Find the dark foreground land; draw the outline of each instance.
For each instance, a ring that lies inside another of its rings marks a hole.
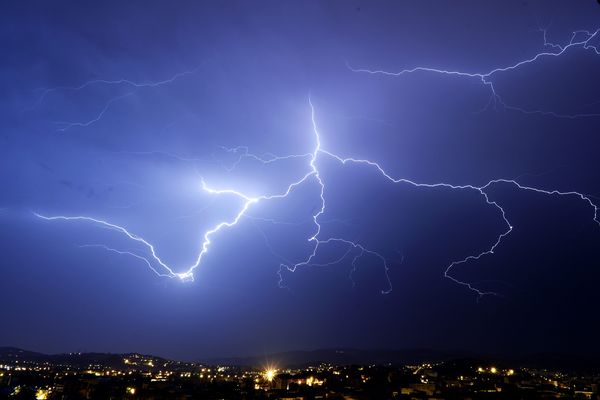
[[[329,363],[317,363],[300,367],[284,367],[266,366],[259,368],[179,362],[156,357],[137,354],[69,354],[50,356],[9,348],[0,348],[0,399],[324,399],[511,399],[600,399],[600,374],[583,370],[567,372],[536,367],[522,367],[473,359],[453,359],[435,362],[431,361],[406,365],[389,364],[385,365],[337,365]]]

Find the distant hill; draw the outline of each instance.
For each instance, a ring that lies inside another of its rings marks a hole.
[[[166,363],[178,363],[166,359],[149,355],[142,355],[135,353],[118,354],[108,353],[73,353],[57,354],[51,355],[29,351],[12,347],[0,347],[0,363],[30,362],[43,363],[48,363],[54,365],[67,365],[76,368],[87,368],[92,365],[97,365],[109,367],[115,367],[123,368],[129,365],[138,369],[150,369],[155,365],[163,365]],[[131,364],[125,364],[124,359],[131,360]]]
[[[198,363],[209,365],[224,365],[263,368],[271,365],[279,368],[292,367],[303,367],[325,363],[336,365],[398,365],[419,364],[425,362],[448,362],[446,366],[490,364],[515,368],[521,367],[542,368],[553,370],[592,372],[600,372],[600,357],[569,355],[553,353],[540,353],[515,357],[490,357],[459,351],[444,351],[425,349],[389,350],[382,349],[374,350],[346,349],[323,349],[308,351],[293,351],[277,353],[261,356],[229,358],[214,358],[198,360]],[[75,368],[84,369],[93,365],[124,369],[150,370],[163,367],[173,370],[191,367],[190,363],[170,360],[150,355],[143,355],[136,353],[115,354],[111,353],[72,353],[51,355],[10,347],[0,347],[0,364],[13,364],[17,361],[24,362],[47,363],[53,365],[67,365]]]
[[[514,356],[487,356],[461,351],[443,351],[427,349],[389,350],[382,349],[376,350],[344,349],[321,349],[310,351],[294,351],[277,353],[259,356],[236,358],[214,358],[202,360],[206,364],[264,367],[268,365],[275,365],[279,367],[302,367],[324,363],[339,365],[357,364],[362,365],[403,365],[440,362],[467,363],[471,365],[488,364],[504,365],[508,367],[524,367],[570,371],[600,372],[600,357],[571,355],[552,353],[542,353]]]
[[[600,357],[595,357],[592,355],[584,356],[568,354],[552,353],[537,353],[508,359],[517,365],[523,367],[542,368],[552,370],[557,370],[589,372],[600,373]]]
[[[326,349],[308,351],[294,351],[271,354],[263,356],[258,356],[238,358],[214,358],[203,361],[209,364],[247,366],[264,366],[268,364],[272,364],[282,367],[301,367],[323,363],[339,365],[360,364],[364,365],[375,364],[382,365],[386,364],[403,365],[416,363],[445,361],[450,359],[471,356],[465,353],[440,351],[425,349],[395,350]]]
[[[48,356],[44,354],[25,350],[17,348],[11,347],[0,347],[0,361],[6,361],[18,359],[23,359],[27,360],[36,361],[44,360]]]

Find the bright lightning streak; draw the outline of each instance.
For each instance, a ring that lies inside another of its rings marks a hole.
[[[507,236],[513,229],[513,225],[509,221],[503,208],[495,201],[490,200],[486,192],[493,184],[504,183],[515,185],[519,189],[548,195],[571,196],[578,197],[590,205],[594,212],[593,217],[594,221],[600,226],[600,220],[598,220],[598,208],[592,201],[590,197],[578,192],[572,191],[563,192],[556,190],[546,190],[529,186],[525,186],[512,179],[495,179],[488,181],[484,186],[464,185],[455,185],[447,183],[420,183],[404,178],[393,178],[376,162],[364,159],[344,158],[324,150],[320,150],[325,154],[329,155],[343,164],[351,163],[364,164],[374,168],[383,176],[394,184],[402,183],[414,186],[433,189],[438,188],[445,188],[455,190],[474,190],[481,194],[487,204],[492,206],[498,209],[507,228],[504,232],[499,235],[493,245],[487,250],[475,255],[471,255],[461,260],[452,262],[445,271],[444,275],[456,283],[467,287],[481,296],[496,293],[482,291],[478,289],[466,282],[460,281],[450,275],[450,271],[456,266],[470,261],[477,260],[486,255],[493,254],[495,250],[500,244],[503,238]]]
[[[322,178],[317,163],[320,156],[329,157],[343,165],[356,164],[371,168],[393,184],[405,184],[416,188],[476,191],[482,197],[486,204],[496,209],[507,228],[500,233],[489,247],[480,252],[452,262],[445,269],[444,276],[453,282],[464,287],[477,294],[478,298],[497,293],[478,289],[475,283],[459,280],[452,275],[453,269],[459,265],[478,260],[495,252],[502,242],[514,229],[502,205],[490,198],[487,191],[493,186],[501,184],[513,185],[517,190],[528,191],[549,196],[576,197],[588,204],[593,209],[593,220],[600,226],[598,208],[589,195],[574,191],[548,190],[520,184],[516,179],[493,179],[481,186],[467,184],[459,185],[444,182],[436,183],[421,183],[405,178],[395,178],[377,162],[367,159],[347,158],[322,148],[321,137],[316,121],[314,106],[309,96],[312,128],[315,144],[311,153],[277,156],[269,153],[258,155],[250,153],[248,147],[222,148],[227,152],[235,155],[236,159],[228,171],[235,169],[243,159],[250,159],[263,164],[269,164],[290,159],[308,159],[308,171],[281,192],[253,197],[231,188],[217,189],[211,187],[202,179],[202,189],[207,193],[219,196],[235,196],[243,202],[234,218],[219,223],[204,233],[197,259],[182,272],[177,272],[160,259],[152,245],[141,237],[130,232],[125,228],[103,220],[85,216],[46,216],[36,213],[36,217],[49,221],[84,221],[117,231],[146,248],[151,256],[145,257],[129,251],[121,251],[102,245],[91,245],[87,247],[100,247],[114,253],[131,256],[144,262],[156,275],[187,280],[194,280],[194,272],[200,265],[212,242],[211,238],[219,231],[237,225],[243,217],[260,220],[247,214],[251,206],[260,202],[287,198],[295,188],[313,179],[319,187],[320,208],[311,216],[314,232],[307,240],[313,246],[310,254],[300,262],[290,262],[275,253],[264,232],[259,229],[272,253],[285,261],[279,268],[279,284],[283,287],[283,270],[294,272],[300,267],[333,265],[342,262],[354,252],[351,264],[350,279],[356,270],[360,261],[366,254],[378,259],[383,267],[389,287],[381,292],[388,293],[392,290],[388,264],[385,257],[355,241],[337,237],[321,238],[321,217],[326,211],[325,191],[327,186]],[[549,115],[561,118],[596,117],[600,114],[563,114],[539,110],[527,110],[506,104],[495,90],[492,78],[496,74],[512,71],[526,64],[533,63],[544,57],[557,57],[565,53],[568,49],[578,47],[600,55],[600,50],[590,42],[600,37],[599,31],[575,31],[567,45],[560,45],[548,42],[544,31],[544,45],[554,50],[539,53],[530,58],[505,67],[499,67],[485,73],[477,73],[422,67],[416,67],[395,72],[349,68],[355,72],[396,76],[418,72],[426,72],[478,79],[491,90],[491,100],[499,103],[505,108],[529,114]],[[320,248],[330,244],[342,244],[348,246],[346,251],[338,258],[326,263],[316,261]],[[153,87],[170,82],[186,73],[176,75],[170,80],[153,83],[139,84],[126,80],[112,81],[90,81],[78,87],[61,89],[80,90],[94,83],[127,84],[137,87]],[[96,120],[100,119],[109,106],[110,101]],[[90,124],[73,123],[69,126],[86,126]],[[56,88],[45,92],[39,101],[50,92]],[[267,222],[278,223],[274,220],[262,219]],[[198,161],[195,159],[185,159],[185,161]]]
[[[506,109],[519,112],[526,114],[535,114],[570,119],[590,117],[600,117],[600,113],[587,113],[565,114],[552,111],[538,110],[531,110],[518,107],[505,103],[496,91],[493,81],[493,76],[498,74],[515,70],[525,65],[534,63],[543,58],[550,57],[559,57],[565,53],[568,49],[577,48],[591,51],[600,56],[599,44],[593,44],[593,41],[600,39],[600,28],[594,31],[580,30],[573,32],[570,41],[565,45],[555,44],[547,41],[546,34],[546,30],[542,29],[544,41],[544,46],[554,49],[556,51],[546,51],[540,52],[529,58],[504,67],[498,67],[486,72],[468,72],[456,70],[439,69],[431,67],[419,66],[394,72],[382,70],[375,70],[363,68],[355,68],[346,63],[347,68],[354,72],[397,77],[402,75],[406,75],[418,72],[434,73],[461,77],[478,79],[482,84],[490,89],[491,93],[490,102],[498,103]]]
[[[373,169],[393,184],[406,184],[414,187],[430,189],[471,190],[478,192],[487,204],[497,209],[507,228],[501,233],[489,248],[481,252],[453,262],[445,269],[444,276],[457,284],[461,285],[476,293],[479,297],[496,293],[479,289],[471,283],[459,280],[451,275],[451,271],[458,265],[478,260],[487,255],[492,255],[502,241],[513,229],[504,209],[500,204],[490,199],[486,190],[497,184],[511,184],[518,189],[547,195],[568,196],[578,197],[592,207],[594,221],[600,226],[598,215],[598,208],[592,201],[590,197],[578,192],[570,191],[547,190],[523,185],[512,179],[494,179],[481,186],[469,185],[455,185],[448,183],[420,183],[404,178],[394,178],[378,163],[367,159],[345,158],[322,148],[320,135],[315,118],[315,109],[309,97],[312,127],[316,145],[310,154],[309,171],[288,186],[283,192],[252,197],[234,189],[217,189],[209,187],[202,178],[202,189],[209,194],[234,196],[243,201],[239,210],[233,219],[221,222],[204,234],[199,253],[195,261],[183,272],[176,272],[157,255],[154,246],[141,237],[130,232],[126,228],[103,220],[85,216],[45,216],[35,212],[34,216],[49,221],[63,220],[68,221],[81,221],[90,222],[120,232],[130,239],[143,245],[150,253],[150,259],[131,252],[124,252],[103,246],[97,245],[115,253],[129,255],[144,261],[159,276],[177,277],[182,280],[194,280],[194,270],[200,265],[212,242],[210,237],[225,228],[230,228],[238,224],[242,217],[254,218],[246,214],[249,208],[258,202],[286,198],[297,187],[314,177],[319,187],[320,207],[311,217],[316,230],[307,240],[313,244],[312,251],[305,260],[295,263],[281,264],[279,270],[280,286],[283,286],[282,273],[284,269],[293,272],[300,267],[319,265],[323,266],[336,264],[343,261],[353,250],[358,253],[353,257],[351,275],[356,271],[358,263],[363,256],[370,255],[381,261],[389,287],[381,293],[389,293],[392,289],[391,281],[388,272],[389,268],[386,259],[379,253],[368,249],[358,242],[336,237],[320,239],[321,227],[320,217],[325,213],[326,208],[325,193],[326,185],[316,164],[320,155],[332,158],[343,165],[351,163],[364,165]],[[321,247],[333,243],[341,243],[348,246],[348,250],[339,259],[326,263],[317,263],[315,260]],[[160,273],[152,266],[152,262],[157,263],[164,272]],[[259,157],[250,157],[260,162],[269,163],[271,159],[265,160]],[[279,159],[286,159],[294,156],[279,157]],[[305,157],[302,154],[295,157]]]
[[[167,271],[167,276],[173,277],[178,275],[160,259],[156,253],[154,246],[142,238],[129,232],[126,228],[103,220],[85,216],[45,216],[34,211],[35,216],[47,221],[56,221],[60,220],[65,221],[81,221],[90,222],[101,226],[102,227],[114,230],[123,234],[133,241],[140,243],[149,250],[154,260],[163,268]],[[149,265],[150,264],[149,260],[145,259]]]
[[[367,159],[345,158],[322,148],[320,137],[315,118],[315,109],[309,97],[312,126],[316,144],[310,156],[309,171],[299,179],[289,185],[282,193],[270,194],[252,197],[234,189],[217,189],[210,187],[202,180],[202,189],[209,194],[220,195],[232,195],[243,201],[240,209],[233,219],[221,222],[205,233],[197,259],[183,272],[176,272],[157,255],[154,246],[141,237],[130,232],[126,228],[103,220],[85,216],[45,216],[35,212],[34,216],[49,221],[63,220],[68,221],[81,221],[90,222],[120,232],[130,239],[143,245],[151,254],[150,260],[135,253],[116,250],[103,245],[93,245],[116,253],[132,256],[143,261],[159,276],[176,277],[182,280],[193,280],[195,270],[201,263],[211,244],[211,237],[222,229],[236,226],[242,217],[255,218],[245,214],[252,205],[262,201],[286,198],[295,188],[312,178],[318,183],[321,207],[311,217],[316,230],[307,240],[313,244],[312,251],[305,260],[295,263],[281,264],[279,270],[280,286],[283,286],[282,273],[284,269],[294,273],[298,267],[313,266],[325,266],[340,263],[354,250],[358,253],[353,257],[351,275],[356,271],[358,263],[363,256],[370,255],[380,260],[389,286],[381,293],[389,293],[392,289],[391,281],[388,273],[389,269],[386,259],[379,253],[366,248],[362,244],[342,238],[332,237],[323,239],[319,238],[321,231],[320,218],[326,211],[325,192],[326,185],[321,176],[316,163],[320,155],[332,158],[343,165],[351,163],[364,165],[370,167],[393,184],[407,184],[414,187],[431,189],[470,190],[478,192],[488,205],[495,207],[499,212],[506,226],[506,230],[498,235],[492,246],[481,252],[453,262],[445,269],[444,276],[457,284],[461,285],[476,293],[480,297],[497,293],[478,289],[471,283],[459,280],[451,275],[452,269],[461,264],[478,260],[487,255],[492,255],[504,238],[513,231],[513,226],[508,219],[504,208],[495,201],[491,201],[486,190],[497,184],[511,184],[518,189],[547,195],[568,196],[578,197],[592,207],[594,213],[593,219],[599,226],[598,209],[589,196],[573,191],[546,190],[521,184],[514,179],[494,179],[481,186],[469,185],[455,185],[448,183],[420,183],[404,178],[394,178],[378,163]],[[328,263],[315,263],[320,247],[332,243],[341,243],[347,245],[348,249],[340,258]],[[152,266],[152,261],[160,266],[165,272],[162,273]],[[250,157],[258,161],[268,163],[271,159],[265,160],[259,157]],[[279,159],[286,159],[294,156],[279,157]],[[302,154],[295,157],[307,156]]]
[[[130,232],[125,228],[107,221],[86,216],[45,216],[38,213],[33,213],[37,217],[49,221],[63,220],[64,221],[84,221],[94,223],[104,227],[120,232],[130,239],[139,243],[146,247],[149,251],[151,255],[151,259],[167,272],[165,276],[176,277],[182,280],[194,280],[194,271],[200,264],[204,255],[207,253],[211,243],[211,236],[218,232],[222,229],[231,227],[237,224],[252,204],[256,203],[262,200],[268,200],[284,198],[288,196],[292,190],[307,180],[312,176],[318,176],[318,171],[314,163],[318,152],[319,144],[317,144],[316,150],[312,154],[310,166],[312,170],[307,173],[299,180],[290,184],[283,193],[273,194],[256,197],[251,197],[233,189],[215,189],[208,186],[202,178],[202,189],[210,194],[221,195],[233,195],[243,200],[243,204],[240,210],[232,220],[221,222],[204,234],[201,249],[194,263],[187,268],[184,272],[177,273],[162,260],[156,252],[154,246],[141,237]],[[129,254],[137,258],[142,257],[135,254],[127,252],[119,252],[121,254]],[[318,143],[320,139],[317,132],[315,131],[317,142]],[[149,265],[151,260],[144,258]],[[107,248],[109,250],[115,252],[119,251],[113,249]],[[317,178],[321,185],[323,187],[321,180]],[[314,119],[314,109],[313,111],[313,121]],[[154,268],[151,269],[156,272]]]
[[[149,261],[148,259],[144,257],[130,251],[123,251],[109,247],[105,245],[101,244],[90,244],[86,245],[82,245],[78,247],[83,248],[99,248],[109,252],[115,253],[121,255],[127,255],[135,258],[140,260],[151,270],[158,276],[163,277],[172,277],[172,274],[166,274],[162,273],[155,269],[153,265]]]

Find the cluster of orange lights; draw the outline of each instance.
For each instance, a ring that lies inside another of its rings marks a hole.
[[[488,368],[478,367],[477,372],[480,373],[502,374],[502,373],[509,376],[514,375],[515,370],[511,369],[501,371],[496,368],[496,367],[493,366]]]

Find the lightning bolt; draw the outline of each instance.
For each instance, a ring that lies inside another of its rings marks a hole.
[[[223,229],[234,227],[244,217],[255,219],[247,213],[251,206],[260,202],[287,198],[293,190],[309,180],[314,180],[319,188],[320,208],[311,216],[315,232],[307,239],[312,245],[312,251],[304,260],[294,263],[287,262],[280,264],[278,273],[280,278],[279,285],[284,287],[282,274],[284,270],[295,272],[298,268],[310,266],[326,266],[340,263],[352,253],[356,252],[351,262],[352,268],[350,276],[355,272],[362,257],[368,255],[377,259],[381,264],[389,286],[381,292],[387,295],[392,289],[388,263],[383,255],[367,248],[359,242],[339,237],[320,238],[322,223],[319,218],[325,213],[326,207],[325,193],[326,185],[320,174],[317,164],[319,156],[328,157],[344,165],[352,163],[370,168],[393,184],[405,184],[416,188],[431,189],[470,190],[478,193],[488,205],[496,209],[506,226],[505,230],[499,234],[491,246],[481,252],[450,263],[444,271],[444,276],[455,283],[465,287],[477,294],[478,298],[487,295],[496,295],[497,293],[478,289],[474,284],[455,278],[451,273],[454,268],[465,263],[478,260],[485,256],[493,254],[504,238],[511,233],[514,228],[510,222],[503,207],[497,202],[491,199],[486,191],[496,184],[510,184],[520,190],[555,196],[576,196],[592,208],[594,221],[600,226],[598,215],[598,208],[589,196],[575,191],[548,190],[524,185],[513,179],[494,179],[481,186],[469,185],[456,185],[448,183],[421,183],[405,178],[393,178],[379,163],[367,159],[345,158],[321,147],[320,135],[315,118],[315,109],[309,97],[312,125],[315,144],[313,151],[309,154],[308,171],[298,179],[290,184],[282,192],[253,197],[231,188],[217,189],[211,187],[202,179],[202,189],[209,194],[236,197],[242,202],[239,210],[233,219],[219,223],[204,234],[199,253],[195,261],[182,272],[176,272],[159,257],[153,245],[141,237],[129,231],[124,227],[99,219],[86,216],[47,216],[34,212],[36,217],[49,221],[80,221],[92,223],[119,232],[131,240],[143,245],[151,255],[144,257],[136,253],[118,250],[102,245],[91,245],[122,255],[128,255],[143,261],[156,275],[177,278],[185,281],[194,279],[194,272],[200,265],[212,242],[212,236]],[[334,243],[347,245],[347,251],[339,258],[327,263],[319,263],[315,261],[321,247]],[[249,157],[259,162],[268,163],[292,157],[308,157],[304,154],[265,159],[251,154],[246,149],[243,153],[243,157]],[[270,222],[277,221],[265,219]]]
[[[240,162],[245,159],[249,159],[257,161],[265,165],[285,160],[299,158],[308,158],[314,155],[313,153],[297,154],[282,156],[278,156],[271,153],[267,153],[260,155],[250,153],[248,146],[239,146],[232,148],[221,146],[221,149],[228,153],[232,154],[236,156],[235,161],[229,167],[225,166],[226,171],[231,172],[239,166]]]
[[[310,165],[311,169],[297,181],[290,184],[282,193],[251,197],[233,189],[216,189],[209,187],[202,178],[202,189],[209,194],[220,195],[231,195],[243,200],[240,210],[232,220],[221,222],[205,233],[201,245],[201,249],[194,263],[188,267],[184,272],[176,272],[159,257],[153,245],[141,237],[131,232],[124,227],[109,222],[104,220],[86,216],[46,216],[36,212],[33,214],[37,217],[47,221],[81,221],[93,223],[116,231],[124,235],[128,238],[146,247],[150,254],[150,259],[144,258],[147,264],[157,263],[165,272],[159,275],[172,277],[176,277],[182,280],[194,280],[194,270],[199,266],[211,243],[211,236],[223,229],[236,225],[245,214],[251,205],[260,201],[278,199],[287,197],[291,192],[295,188],[313,176],[316,176],[322,188],[322,182],[318,176],[318,171],[314,163],[316,159],[320,145],[318,133],[315,130],[317,141],[317,146],[315,150],[312,154]],[[142,257],[136,254],[128,252],[119,252],[121,254],[128,254],[137,258]],[[115,252],[119,251],[113,249],[107,248],[109,250]],[[319,217],[315,215],[315,221]]]
[[[133,95],[135,92],[130,92],[123,95],[115,97],[107,101],[103,109],[98,113],[96,117],[84,122],[78,122],[58,121],[54,123],[61,126],[57,131],[64,132],[73,127],[87,127],[99,121],[104,115],[108,110],[113,103]]]
[[[131,251],[124,251],[112,248],[102,244],[89,244],[85,245],[78,246],[81,248],[99,248],[105,251],[115,253],[119,255],[125,255],[133,257],[141,261],[152,271],[159,277],[172,277],[172,274],[167,274],[159,272],[152,264],[148,259],[135,253]]]
[[[568,119],[600,117],[600,113],[582,113],[568,114],[545,110],[527,109],[507,104],[497,92],[494,85],[494,76],[503,73],[511,72],[525,65],[534,63],[543,58],[559,57],[566,53],[568,50],[578,48],[584,50],[590,51],[599,56],[600,54],[599,44],[592,44],[600,38],[600,28],[594,31],[582,30],[573,31],[571,37],[567,44],[563,45],[556,44],[548,41],[546,29],[540,29],[543,35],[544,43],[544,47],[552,50],[537,53],[531,57],[506,66],[497,67],[487,72],[469,72],[457,70],[442,69],[424,66],[418,66],[394,72],[382,70],[377,70],[362,68],[354,68],[346,61],[347,68],[353,72],[394,77],[420,72],[441,74],[445,75],[478,80],[486,87],[490,90],[491,97],[486,107],[487,108],[493,103],[494,105],[499,104],[504,108],[508,110],[515,111],[525,114],[535,114]]]
[[[285,199],[297,188],[310,181],[317,184],[319,191],[319,208],[310,216],[314,231],[307,239],[312,248],[307,257],[297,262],[292,262],[278,255],[272,247],[263,231],[259,229],[265,239],[265,245],[284,262],[279,265],[279,285],[284,288],[283,275],[285,271],[294,272],[299,268],[311,266],[327,266],[342,262],[352,256],[350,280],[364,257],[369,256],[380,263],[389,286],[381,292],[387,294],[392,290],[388,262],[383,255],[366,247],[361,243],[341,237],[321,237],[322,223],[321,218],[326,211],[326,183],[322,177],[318,164],[320,157],[326,157],[342,165],[355,164],[369,168],[392,184],[404,185],[425,190],[475,191],[488,206],[496,210],[505,227],[488,247],[479,252],[449,263],[444,270],[444,277],[476,294],[478,299],[488,295],[499,295],[495,292],[479,289],[476,283],[460,280],[451,273],[458,266],[479,260],[494,253],[514,228],[501,204],[490,198],[488,191],[498,185],[511,185],[517,190],[553,196],[578,198],[593,210],[593,220],[599,227],[598,206],[591,200],[592,196],[575,191],[563,191],[523,185],[516,179],[499,178],[490,180],[483,185],[417,182],[407,178],[395,177],[374,160],[344,157],[322,146],[313,103],[309,95],[310,115],[314,140],[312,152],[280,156],[269,153],[261,155],[252,154],[246,146],[222,149],[235,156],[234,163],[225,169],[232,172],[244,158],[264,164],[270,164],[294,158],[307,160],[307,171],[280,192],[255,196],[251,196],[232,188],[216,189],[201,179],[202,189],[207,193],[217,196],[232,196],[240,200],[239,209],[233,218],[220,222],[204,233],[196,260],[181,272],[177,272],[160,258],[152,244],[123,227],[104,220],[85,216],[46,216],[36,212],[34,216],[47,221],[77,221],[90,223],[113,230],[144,247],[149,255],[145,256],[133,252],[114,249],[103,245],[87,245],[93,247],[99,247],[119,255],[126,255],[142,261],[157,275],[193,282],[195,272],[209,249],[214,235],[223,230],[234,227],[244,218],[261,220],[248,214],[252,206],[261,202]],[[357,69],[347,65],[351,71],[377,75],[398,76],[419,72],[435,73],[478,80],[491,90],[491,101],[501,104],[504,108],[530,114],[539,114],[562,118],[598,117],[600,114],[563,114],[550,111],[524,109],[506,104],[498,94],[494,86],[493,77],[498,74],[511,71],[546,57],[559,57],[571,48],[589,49],[600,56],[598,46],[591,43],[599,37],[600,29],[595,31],[575,31],[567,44],[559,45],[547,41],[546,31],[542,30],[544,37],[544,46],[552,50],[540,52],[529,58],[507,66],[496,68],[484,73],[467,72],[426,67],[416,67],[395,72],[379,70]],[[347,250],[337,258],[329,262],[317,262],[319,251],[330,244],[345,245]],[[73,90],[86,87],[96,81],[91,81]],[[276,220],[262,219],[276,224]],[[123,80],[114,83],[131,83]]]
[[[87,216],[48,216],[35,212],[34,216],[47,221],[76,221],[92,223],[118,232],[145,247],[151,255],[147,258],[134,253],[121,251],[104,246],[105,250],[120,254],[129,255],[142,260],[149,266],[157,264],[163,272],[158,272],[157,268],[151,267],[152,271],[161,276],[175,277],[184,280],[193,280],[195,270],[201,263],[210,246],[212,236],[223,229],[236,226],[251,206],[259,202],[287,198],[295,188],[312,178],[319,186],[321,206],[317,212],[311,217],[315,227],[315,232],[308,240],[313,246],[313,251],[308,259],[292,266],[281,265],[290,270],[294,270],[298,267],[313,264],[313,260],[320,246],[334,242],[341,242],[360,250],[360,255],[355,258],[353,266],[362,255],[367,254],[377,255],[384,263],[386,274],[388,268],[383,257],[359,244],[340,238],[329,238],[321,241],[318,237],[322,228],[318,218],[325,212],[325,185],[316,164],[318,156],[322,153],[320,138],[315,119],[315,110],[312,102],[309,97],[313,130],[316,145],[312,152],[304,154],[283,156],[267,155],[266,158],[250,154],[248,149],[243,147],[227,150],[241,153],[234,166],[238,164],[241,159],[247,157],[266,164],[291,158],[310,158],[308,165],[309,170],[297,180],[288,185],[286,189],[279,193],[262,195],[257,197],[252,197],[234,189],[216,189],[208,186],[204,179],[201,180],[202,189],[209,194],[233,196],[239,198],[242,202],[241,208],[233,219],[221,222],[205,233],[196,260],[182,272],[177,272],[160,258],[153,245],[141,237],[131,232],[126,228],[104,220]],[[98,248],[101,245],[93,245]]]
[[[96,85],[121,86],[129,86],[136,90],[109,99],[95,117],[85,121],[74,122],[64,121],[60,121],[54,122],[60,127],[56,130],[60,132],[64,132],[74,127],[87,127],[99,121],[111,107],[114,103],[135,94],[137,89],[148,88],[154,88],[171,83],[183,77],[196,73],[201,67],[201,65],[191,70],[180,72],[167,79],[156,81],[136,82],[131,80],[125,79],[112,80],[100,79],[89,80],[78,86],[62,86],[43,89],[40,95],[32,107],[27,110],[32,110],[42,105],[46,97],[53,92],[64,91],[77,92]]]
[[[176,80],[182,77],[196,73],[201,67],[201,65],[191,70],[180,72],[167,79],[156,81],[137,82],[126,79],[111,80],[101,79],[96,79],[87,81],[78,86],[61,86],[41,89],[42,91],[41,95],[40,95],[32,108],[34,108],[42,104],[47,96],[51,93],[59,91],[80,91],[94,85],[102,84],[105,85],[126,85],[135,88],[153,88],[174,82]]]

